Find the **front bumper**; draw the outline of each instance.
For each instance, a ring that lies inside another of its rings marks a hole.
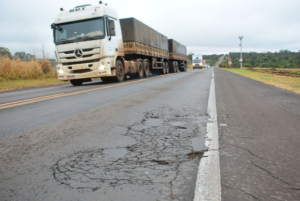
[[[57,67],[57,71],[58,79],[63,81],[77,79],[95,78],[106,77],[114,76],[116,75],[112,74],[111,63],[112,63],[110,58],[104,58],[99,61],[100,62],[87,63],[71,65],[66,65],[58,64]],[[88,66],[90,65],[94,66],[91,68]]]
[[[194,66],[193,64],[193,69],[200,68],[202,68],[202,65],[196,64]]]

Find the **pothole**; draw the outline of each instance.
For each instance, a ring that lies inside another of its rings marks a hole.
[[[121,158],[126,155],[127,151],[128,150],[124,149],[120,148],[121,149],[107,149],[103,152],[106,154],[109,156],[110,156],[117,159],[120,158]]]
[[[155,162],[161,165],[168,165],[169,163],[165,161],[153,160],[151,161],[154,162]]]
[[[187,129],[187,127],[177,126],[176,127],[176,128],[181,129]]]
[[[204,151],[196,151],[198,152],[189,153],[187,154],[189,159],[192,160],[197,160],[201,159],[204,153]]]
[[[199,125],[192,123],[192,121],[185,112],[175,110],[164,107],[157,110],[151,113],[147,113],[141,122],[126,126],[127,131],[124,135],[135,139],[137,143],[127,147],[89,150],[79,151],[60,159],[52,168],[54,178],[63,185],[78,189],[87,188],[92,190],[102,188],[103,185],[112,187],[125,184],[132,184],[147,185],[153,183],[166,183],[167,186],[175,178],[180,164],[192,160],[197,160],[201,158],[203,154],[197,144],[205,143],[196,138],[199,136]]]
[[[194,151],[201,151],[207,149],[207,147],[205,145],[205,138],[203,137],[195,137],[197,138],[193,138],[192,141],[192,146]]]

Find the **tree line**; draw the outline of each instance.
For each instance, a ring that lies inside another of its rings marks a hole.
[[[23,60],[31,60],[36,58],[35,55],[32,55],[28,53],[24,52],[16,52],[12,57],[12,55],[9,50],[9,49],[4,47],[0,47],[0,55],[2,56],[6,56],[11,59],[15,59],[19,58]]]
[[[242,56],[243,62],[243,66],[246,67],[253,67],[280,68],[300,68],[300,51],[296,52],[292,52],[288,50],[281,50],[278,52],[273,53],[271,52],[258,53],[256,52],[243,52]],[[238,52],[230,52],[229,55],[230,60],[231,59],[232,63],[232,67],[239,67],[240,65],[240,53]],[[220,66],[222,67],[223,66],[227,64],[225,60]]]

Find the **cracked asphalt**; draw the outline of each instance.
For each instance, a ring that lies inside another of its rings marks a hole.
[[[226,71],[221,69],[215,69],[216,93],[218,117],[220,144],[221,185],[222,193],[222,200],[227,201],[250,201],[254,200],[263,201],[300,201],[300,153],[300,95],[270,86]]]
[[[187,72],[154,77],[140,82],[129,83],[136,80],[125,81],[123,85],[100,90],[91,91],[75,95],[57,98],[9,108],[0,110],[0,196],[0,200],[154,200],[193,200],[199,162],[203,154],[207,149],[204,144],[208,117],[206,113],[211,74],[211,68],[201,70],[191,70]],[[101,82],[94,82],[80,87],[62,86],[21,91],[0,94],[1,102],[8,102],[60,93],[66,93],[83,90],[95,89],[104,86],[112,86],[116,83],[105,84]]]

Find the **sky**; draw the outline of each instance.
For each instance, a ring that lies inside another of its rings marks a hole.
[[[240,52],[238,36],[244,36],[243,43],[243,52],[248,52],[252,51],[259,52],[273,52],[285,49],[296,51],[300,50],[300,14],[299,10],[300,6],[300,0],[197,0],[187,0],[183,1],[169,0],[153,0],[149,1],[135,0],[103,0],[103,2],[116,9],[120,18],[134,17],[163,34],[187,46],[187,53],[204,54],[225,54],[229,52]],[[13,55],[16,52],[25,52],[41,57],[41,51],[43,44],[49,58],[54,58],[55,47],[50,26],[58,14],[61,7],[68,10],[78,5],[87,4],[98,4],[99,1],[93,0],[13,0],[0,0],[0,47],[7,47]]]

